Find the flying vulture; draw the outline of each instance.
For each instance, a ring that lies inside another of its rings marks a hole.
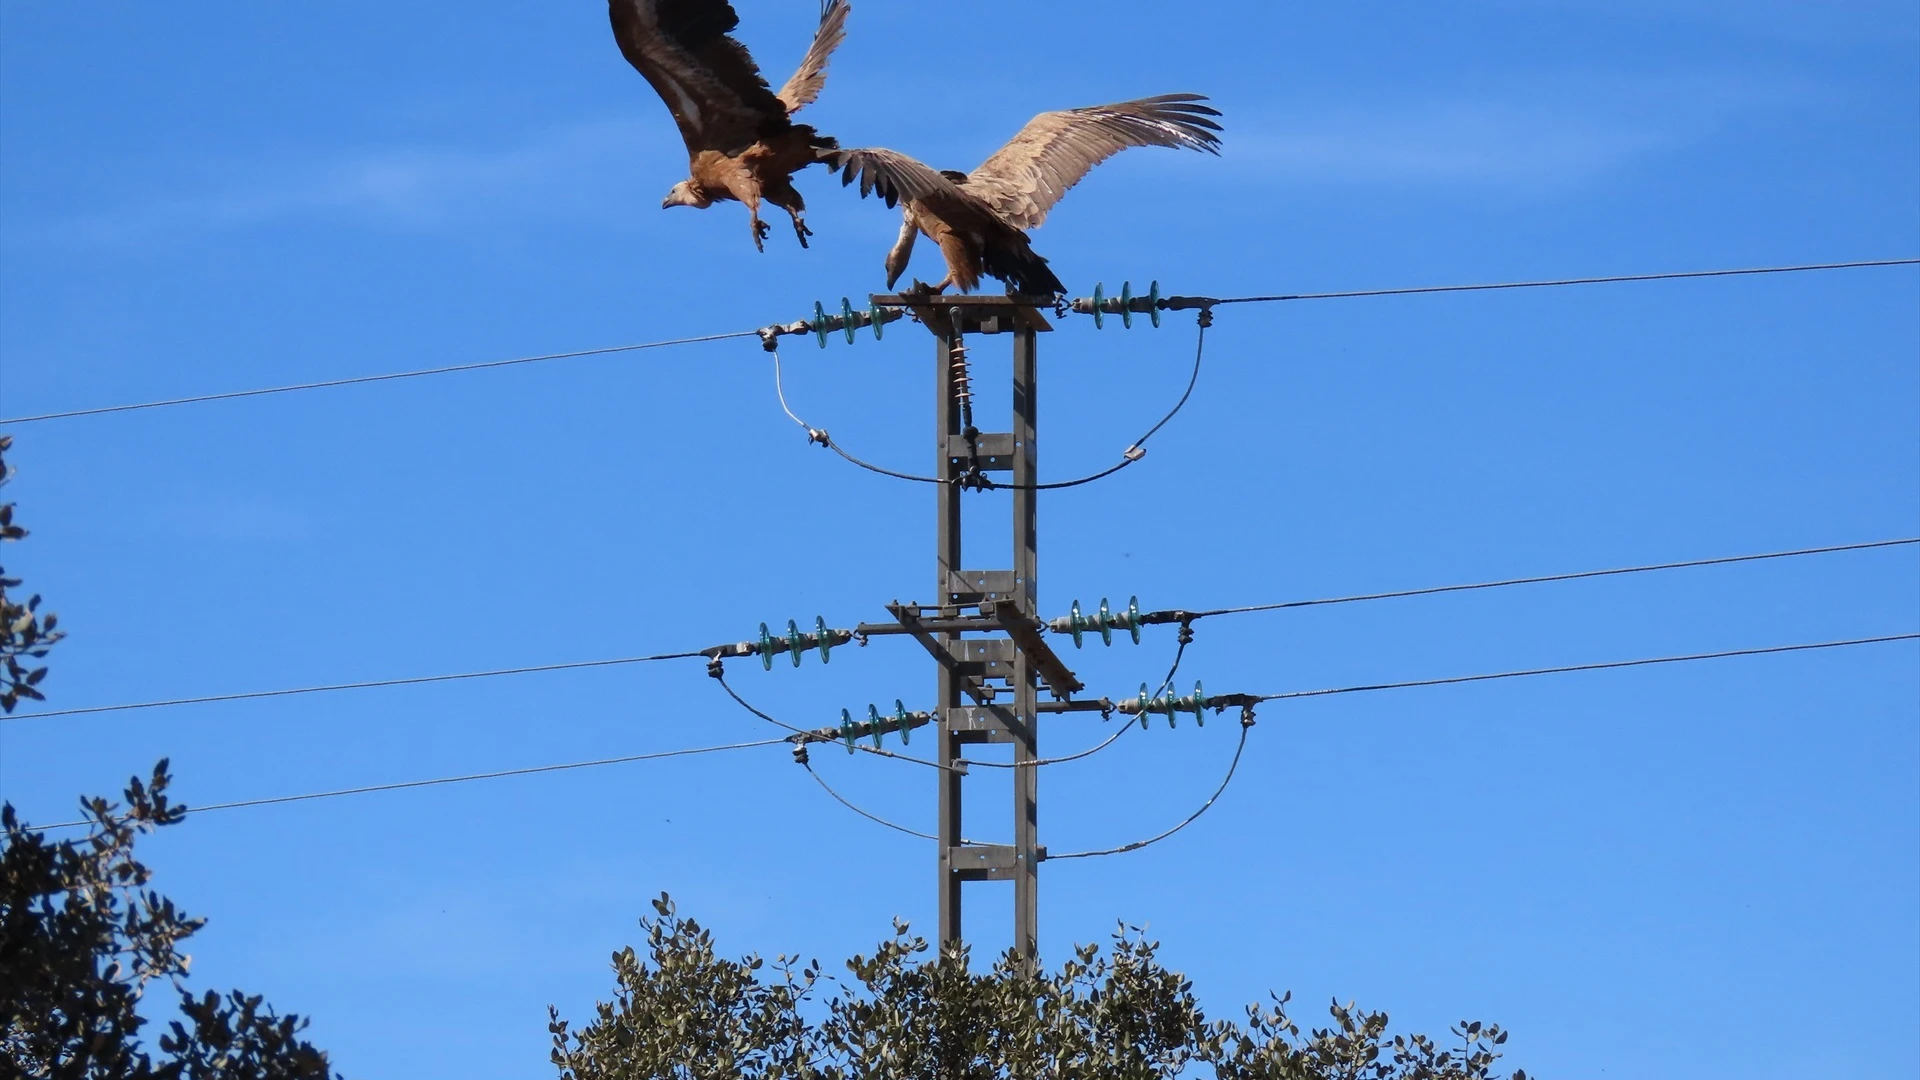
[[[837,150],[822,153],[847,185],[858,177],[863,197],[877,191],[889,206],[903,205],[904,220],[900,235],[885,261],[890,289],[905,271],[918,234],[924,234],[940,246],[949,274],[930,291],[938,293],[951,284],[964,293],[976,288],[983,273],[1006,282],[1014,293],[1053,296],[1066,291],[1043,258],[1032,250],[1025,230],[1041,225],[1053,205],[1095,166],[1128,147],[1163,146],[1218,153],[1218,114],[1201,95],[1173,94],[1106,105],[1043,113],[1035,117],[1009,142],[972,173],[934,169],[906,155],[884,149]]]
[[[717,201],[737,200],[749,207],[754,245],[762,251],[770,227],[758,217],[762,199],[789,212],[802,247],[811,233],[803,221],[804,202],[790,177],[838,144],[809,125],[793,123],[788,117],[815,99],[823,88],[830,55],[845,38],[846,0],[825,0],[811,47],[795,73],[777,93],[771,89],[748,50],[730,34],[740,22],[727,0],[608,0],[612,28],[621,52],[667,103],[690,154],[690,176],[672,187],[661,206],[705,208]]]

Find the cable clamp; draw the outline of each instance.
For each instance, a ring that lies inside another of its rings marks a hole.
[[[831,442],[829,433],[825,430],[808,427],[806,430],[809,444],[818,444],[825,448],[831,449]]]
[[[809,766],[809,757],[806,741],[797,741],[793,751],[793,758],[796,763],[803,766]]]
[[[1198,316],[1198,326],[1203,329],[1210,327],[1213,323],[1213,309],[1211,305],[1207,305],[1200,308]]]
[[[1251,728],[1256,723],[1253,703],[1242,704],[1240,724],[1244,729]]]
[[[707,667],[707,672],[710,677],[717,679],[723,679],[724,675],[724,666],[722,658],[716,655],[710,658]]]
[[[1144,457],[1147,454],[1145,448],[1137,444],[1127,447],[1122,456],[1129,462],[1136,462]]]
[[[1177,639],[1177,644],[1185,646],[1192,643],[1194,636],[1192,625],[1192,618],[1190,615],[1180,621]]]

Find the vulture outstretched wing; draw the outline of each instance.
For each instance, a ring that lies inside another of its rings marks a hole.
[[[984,197],[1006,222],[1023,229],[1039,226],[1059,199],[1097,165],[1127,147],[1162,146],[1218,153],[1218,112],[1203,104],[1203,95],[1173,94],[1113,104],[1043,113],[1032,119],[1013,139],[968,176],[969,189]]]
[[[820,21],[808,52],[799,67],[777,94],[789,113],[795,112],[816,99],[825,84],[828,65],[831,55],[845,39],[845,21],[851,6],[846,0],[824,0]]]
[[[610,19],[616,40],[625,58],[642,74],[666,102],[692,155],[704,150],[736,151],[760,139],[770,121],[784,125],[787,106],[774,94],[746,48],[728,34],[738,25],[738,15],[727,0],[609,0]]]
[[[877,192],[889,208],[903,200],[922,201],[967,201],[982,203],[977,197],[961,189],[959,185],[966,182],[966,175],[936,170],[909,156],[891,150],[875,148],[831,151],[821,155],[832,169],[841,173],[843,185],[851,185],[857,177],[862,198]]]

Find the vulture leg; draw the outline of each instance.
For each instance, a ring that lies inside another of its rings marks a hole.
[[[764,241],[771,231],[771,227],[758,216],[757,207],[750,207],[750,225],[754,244],[757,250],[764,253]]]
[[[803,248],[809,247],[808,238],[814,233],[804,222],[804,201],[799,192],[786,183],[777,187],[769,187],[766,193],[767,201],[783,209],[790,215],[797,238]]]

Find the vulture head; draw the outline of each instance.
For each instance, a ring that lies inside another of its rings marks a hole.
[[[712,201],[700,187],[689,179],[681,181],[672,187],[662,203],[662,209],[678,206],[687,206],[704,210],[712,205]]]

